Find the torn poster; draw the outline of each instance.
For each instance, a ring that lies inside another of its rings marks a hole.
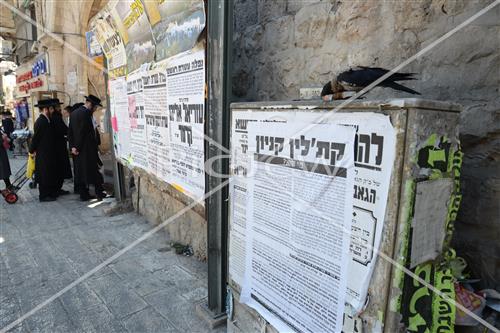
[[[130,147],[130,121],[128,113],[128,108],[127,85],[125,77],[120,77],[109,81],[110,97],[110,102],[111,116],[116,118],[116,133],[114,133],[114,145],[116,156],[122,160],[125,164],[129,162],[131,152]]]
[[[416,187],[414,216],[412,224],[413,229],[411,247],[411,262],[410,269],[429,260],[433,260],[442,252],[446,233],[446,223],[448,212],[448,206],[454,186],[454,180],[450,178],[439,179],[417,182]]]
[[[304,130],[304,122],[294,121],[288,123],[270,122],[248,123],[249,152],[252,159],[251,175],[248,179],[249,188],[247,218],[246,266],[241,301],[255,309],[280,332],[341,332],[345,299],[353,199],[354,153],[355,128],[333,124],[317,124]]]

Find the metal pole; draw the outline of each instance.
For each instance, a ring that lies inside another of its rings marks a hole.
[[[232,1],[218,0],[210,0],[208,6],[207,25],[208,29],[207,40],[207,65],[208,103],[206,121],[206,133],[209,137],[225,147],[229,147],[230,112],[229,107],[231,89],[230,76],[230,69],[232,10]],[[207,223],[208,267],[208,307],[215,316],[225,314],[225,305],[227,274],[227,268],[228,198],[228,186],[207,198],[205,203]],[[218,159],[212,166],[215,172],[219,174],[228,174],[229,162],[227,158]],[[206,159],[227,154],[206,141],[205,147]],[[210,191],[226,180],[206,175],[206,192]]]
[[[124,179],[123,171],[120,164],[117,163],[114,149],[113,135],[113,131],[111,123],[110,97],[108,93],[109,89],[108,88],[109,76],[107,70],[107,60],[105,55],[103,55],[103,64],[105,69],[104,73],[104,77],[106,93],[106,111],[105,115],[106,123],[106,130],[110,133],[111,139],[111,152],[113,172],[114,186],[114,195],[116,200],[120,201],[124,199],[123,190],[123,177]]]

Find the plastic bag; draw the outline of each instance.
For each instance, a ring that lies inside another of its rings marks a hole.
[[[31,154],[29,154],[28,159],[26,173],[26,177],[30,179],[31,179],[35,170],[35,159],[33,155]]]

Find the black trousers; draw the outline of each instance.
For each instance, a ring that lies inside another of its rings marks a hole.
[[[95,180],[94,184],[88,184],[78,183],[78,188],[80,195],[81,199],[89,196],[89,185],[94,185],[95,195],[98,197],[102,196],[104,190],[103,185],[104,181],[103,176],[100,171],[97,169],[96,170]],[[75,184],[75,188],[77,186],[76,182]]]
[[[38,184],[39,192],[39,197],[40,199],[44,199],[48,197],[55,197],[57,196],[56,191],[56,186],[52,185],[40,184]]]

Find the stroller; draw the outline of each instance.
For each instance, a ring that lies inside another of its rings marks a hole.
[[[26,156],[28,153],[28,148],[29,142],[31,138],[31,133],[28,128],[23,128],[25,129],[18,129],[13,132],[12,131],[11,137],[13,141],[14,145],[14,152],[13,157],[20,156]]]
[[[14,174],[14,180],[11,187],[0,191],[5,200],[9,204],[14,204],[18,201],[18,197],[17,193],[31,178],[26,177],[26,174],[28,162],[27,162]],[[35,183],[31,181],[30,188],[34,188],[33,187]]]

